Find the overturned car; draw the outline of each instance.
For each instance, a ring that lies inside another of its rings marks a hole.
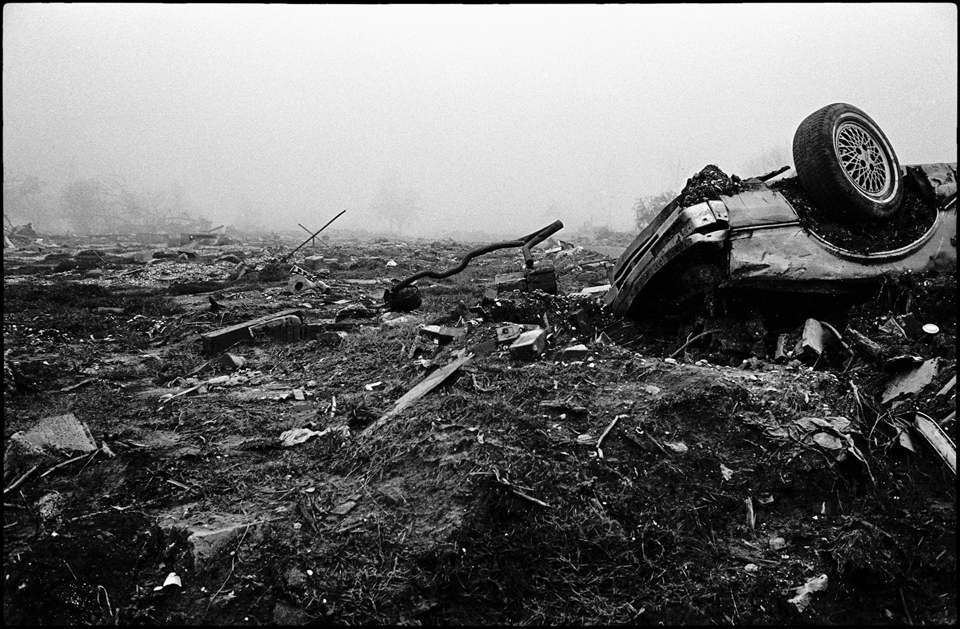
[[[691,304],[714,304],[718,295],[764,295],[769,304],[789,297],[793,303],[814,301],[817,296],[829,299],[868,292],[885,275],[933,270],[956,272],[956,162],[901,166],[887,138],[872,119],[856,107],[839,102],[812,113],[799,125],[792,144],[795,166],[746,180],[728,177],[715,167],[707,166],[647,225],[619,258],[611,273],[605,304],[617,315],[643,318],[676,312]]]

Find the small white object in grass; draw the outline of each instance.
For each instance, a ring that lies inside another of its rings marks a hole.
[[[298,522],[296,523],[294,523],[293,526],[294,530],[300,530],[302,526],[302,524]]]
[[[169,573],[164,582],[162,587],[174,586],[181,587],[182,585],[180,577],[174,572]]]
[[[936,324],[929,323],[922,326],[923,331],[931,335],[939,333],[939,328]]]

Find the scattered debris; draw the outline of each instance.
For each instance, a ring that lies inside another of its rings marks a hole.
[[[806,610],[810,603],[813,594],[818,592],[825,591],[828,585],[828,578],[825,573],[810,579],[800,587],[795,588],[796,595],[787,601],[796,606],[797,610],[802,613]]]

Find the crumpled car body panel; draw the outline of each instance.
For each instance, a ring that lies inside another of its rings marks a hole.
[[[799,216],[786,198],[776,190],[754,179],[738,194],[684,208],[671,203],[643,230],[621,256],[611,272],[611,287],[604,297],[605,304],[618,316],[642,312],[644,290],[655,276],[683,254],[684,265],[697,259],[695,251],[714,256],[718,246],[726,250],[723,288],[753,288],[795,292],[840,292],[887,274],[903,272],[919,272],[936,267],[956,271],[956,164],[930,164],[907,167],[908,175],[923,181],[922,187],[940,206],[934,223],[923,236],[906,246],[890,251],[862,254],[835,246],[801,226]]]

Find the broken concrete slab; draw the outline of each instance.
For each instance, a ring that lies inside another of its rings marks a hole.
[[[158,518],[160,527],[168,532],[178,529],[184,529],[187,533],[187,541],[193,561],[193,569],[199,569],[228,547],[241,536],[245,535],[245,541],[254,542],[262,535],[261,526],[269,520],[264,519],[251,521],[250,516],[225,513],[209,513],[187,520],[180,519],[173,513],[166,513]],[[185,508],[179,505],[175,512],[182,512]]]
[[[10,438],[4,454],[4,480],[29,466],[55,462],[58,453],[89,453],[97,450],[97,445],[87,425],[79,421],[72,413],[42,419],[36,426],[28,431],[14,433]]]
[[[520,359],[532,359],[538,357],[545,350],[546,344],[546,330],[542,328],[539,328],[522,333],[508,348],[512,357]]]
[[[254,339],[253,328],[260,328],[273,321],[289,316],[295,316],[302,322],[304,318],[304,311],[300,309],[285,310],[211,332],[205,333],[201,335],[204,353],[208,354],[216,354],[238,343]]]
[[[303,291],[314,287],[314,283],[307,278],[301,275],[294,275],[290,277],[287,286],[287,292],[294,294],[297,294]]]
[[[247,362],[246,358],[232,353],[226,352],[221,357],[221,364],[224,368],[232,371],[244,367]]]
[[[563,349],[561,353],[562,359],[570,361],[575,360],[580,360],[584,358],[589,354],[589,350],[585,344],[578,344]]]

